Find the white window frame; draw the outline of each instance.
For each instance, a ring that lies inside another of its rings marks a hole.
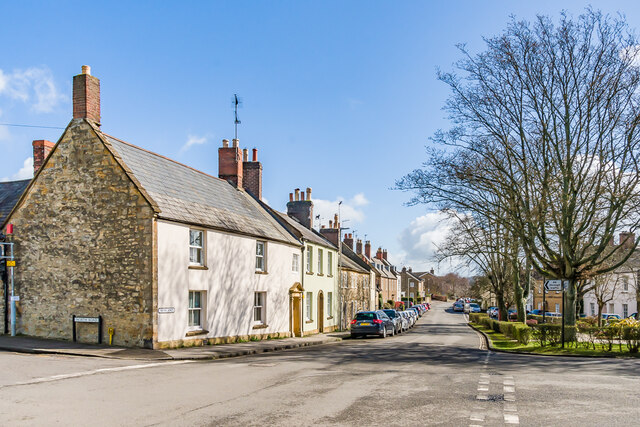
[[[324,261],[323,256],[323,252],[325,252],[321,249],[319,247],[317,251],[318,253],[317,259],[318,261],[318,267],[317,274],[322,275],[323,273],[323,263]]]
[[[308,321],[312,321],[313,319],[313,293],[311,292],[307,292],[305,296],[306,299],[305,304],[305,320]]]
[[[596,315],[596,311],[595,304],[594,302],[591,302],[590,305],[591,316],[595,316]]]
[[[254,323],[259,324],[266,324],[267,312],[267,291],[255,291],[254,294],[253,319]]]
[[[307,246],[307,248],[306,273],[311,274],[313,273],[313,247],[311,246]]]
[[[198,229],[189,229],[189,266],[205,266],[205,234],[204,230]],[[192,233],[199,233],[201,237],[201,246],[199,246],[192,244]],[[197,251],[194,253],[199,254],[199,258],[195,261],[192,260],[192,250]]]
[[[628,308],[628,304],[622,304],[623,310],[622,308],[623,314],[622,318],[627,318],[629,315]]]
[[[623,291],[627,292],[629,289],[629,279],[626,275],[622,277],[623,287]]]
[[[327,260],[327,275],[329,276],[333,276],[333,253],[330,251],[328,251],[327,254],[328,255]]]
[[[333,292],[328,292],[327,295],[327,312],[328,316],[326,317],[330,318],[333,317]]]
[[[299,272],[300,270],[300,266],[299,262],[300,258],[300,254],[296,253],[294,253],[292,257],[292,271],[295,272]]]
[[[188,330],[202,330],[203,328],[204,309],[205,291],[196,291],[188,290]],[[198,312],[199,321],[196,325],[196,323],[192,324],[192,314]],[[196,295],[198,295],[199,301],[199,305],[196,307]],[[193,294],[193,298],[191,297]]]
[[[258,240],[256,243],[256,267],[255,265],[256,272],[267,272],[267,242]],[[262,247],[262,253],[260,254],[259,247]]]
[[[611,314],[615,314],[615,304],[613,303],[609,303],[609,311],[606,313]]]

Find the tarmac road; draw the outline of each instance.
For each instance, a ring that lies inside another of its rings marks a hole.
[[[315,425],[503,425],[507,424],[580,426],[599,425],[636,425],[640,415],[640,361],[530,356],[488,352],[480,348],[482,341],[478,334],[467,326],[465,315],[449,311],[449,304],[435,302],[432,308],[410,332],[395,337],[346,340],[340,343],[231,359],[208,361],[142,362],[62,356],[46,356],[0,353],[0,424],[5,425]]]

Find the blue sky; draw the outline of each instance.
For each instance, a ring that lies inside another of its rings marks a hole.
[[[455,45],[464,42],[472,52],[483,49],[482,37],[499,34],[507,25],[510,15],[530,20],[538,13],[556,16],[564,9],[577,15],[589,3],[552,1],[518,2],[511,1],[389,2],[372,1],[184,2],[6,2],[0,2],[0,123],[65,127],[71,118],[71,79],[85,63],[102,82],[102,129],[107,133],[217,176],[217,150],[223,138],[233,138],[232,94],[238,93],[243,100],[239,136],[241,147],[258,148],[263,167],[264,197],[276,208],[284,211],[289,192],[297,188],[312,187],[317,210],[326,224],[342,199],[344,224],[375,247],[383,246],[396,264],[447,272],[454,266],[428,260],[445,228],[426,206],[404,207],[409,195],[391,189],[396,179],[422,164],[431,134],[449,125],[441,108],[449,92],[436,78],[436,68],[448,70],[460,56]],[[0,180],[24,178],[29,176],[32,139],[58,140],[62,130],[0,126]],[[624,12],[631,27],[640,28],[640,8],[632,2],[606,1],[592,6],[608,13]]]

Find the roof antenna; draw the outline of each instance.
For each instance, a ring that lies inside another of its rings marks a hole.
[[[234,99],[231,101],[233,102],[235,119],[234,121],[235,129],[235,137],[234,139],[238,140],[238,124],[242,124],[238,117],[238,108],[242,106],[242,99],[237,96],[239,95],[235,94],[234,95]]]

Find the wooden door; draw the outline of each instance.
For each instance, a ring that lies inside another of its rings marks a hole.
[[[292,320],[291,325],[292,323],[292,332],[294,336],[301,336],[301,310],[302,298],[299,296],[292,296],[292,308],[291,312]]]

